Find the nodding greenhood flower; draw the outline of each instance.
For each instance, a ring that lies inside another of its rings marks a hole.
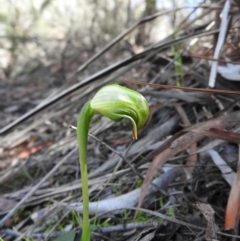
[[[79,149],[80,154],[79,157],[79,162],[81,170],[82,189],[83,203],[83,217],[82,234],[81,241],[90,241],[90,233],[89,210],[88,183],[87,160],[87,148],[88,132],[90,123],[93,116],[95,112],[99,112],[114,121],[119,121],[125,117],[131,120],[133,127],[133,133],[132,135],[133,139],[137,139],[137,134],[138,130],[142,128],[146,122],[148,118],[149,113],[149,109],[148,104],[146,100],[142,95],[137,92],[127,88],[114,84],[112,85],[108,85],[100,89],[90,102],[89,100],[83,107],[79,115],[77,126],[77,133]]]
[[[113,85],[108,85],[100,89],[93,98],[90,102],[90,105],[92,109],[99,112],[110,119],[116,122],[121,120],[125,117],[131,120],[133,127],[133,131],[132,135],[133,139],[137,139],[137,132],[143,127],[147,120],[149,115],[149,109],[148,104],[145,98],[139,93],[133,90],[121,86],[116,84],[111,84]]]

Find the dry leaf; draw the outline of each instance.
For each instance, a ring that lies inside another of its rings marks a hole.
[[[225,221],[225,226],[224,226],[226,230],[231,229],[236,229],[238,225],[240,208],[240,167],[238,163],[238,166],[237,172],[235,176],[234,182],[233,182],[228,200],[226,212]]]
[[[200,210],[200,211],[204,216],[208,223],[206,232],[205,237],[207,241],[210,241],[217,240],[217,237],[216,232],[218,232],[220,231],[218,227],[216,226],[214,218],[214,211],[210,205],[208,204],[202,203],[198,203],[194,205],[194,206]]]
[[[161,152],[155,157],[152,163],[147,172],[142,186],[141,193],[137,208],[141,207],[144,198],[149,185],[154,177],[160,169],[165,163],[167,161],[172,157],[173,157],[180,152],[184,150],[193,144],[199,141],[205,137],[207,130],[214,128],[222,129],[233,126],[239,123],[240,115],[240,111],[232,113],[223,116],[195,125],[184,130],[174,135],[167,143],[163,145],[163,148],[161,148]]]
[[[193,173],[192,172],[197,162],[197,155],[198,154],[188,155],[187,160],[185,166],[189,173]],[[182,120],[185,126],[190,126],[191,124],[184,110],[180,104],[176,104],[175,107],[181,117]],[[189,148],[190,153],[195,153],[197,151],[197,147],[196,143],[193,143]]]

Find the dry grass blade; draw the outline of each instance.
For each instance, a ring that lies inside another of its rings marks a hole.
[[[196,143],[193,143],[189,148],[191,156],[187,157],[187,160],[185,166],[189,173],[193,173],[192,172],[197,162],[197,154],[191,154],[197,152],[197,147]],[[176,104],[175,107],[181,117],[182,120],[185,126],[190,126],[191,124],[183,108],[182,109],[182,105]]]
[[[240,116],[240,112],[236,112],[218,118],[207,121],[185,129],[187,132],[176,139],[160,153],[156,156],[153,161],[146,174],[144,182],[142,186],[141,192],[138,204],[138,208],[141,207],[144,198],[147,190],[153,178],[164,164],[167,161],[172,157],[184,150],[193,144],[199,141],[205,137],[205,133],[202,131],[206,131],[212,128],[226,128],[235,125],[239,122]]]
[[[171,89],[176,89],[191,92],[195,91],[196,92],[202,92],[212,94],[232,95],[240,95],[240,91],[223,90],[215,89],[205,89],[201,88],[183,87],[173,86],[171,85],[155,84],[146,83],[144,82],[131,79],[125,79],[124,81],[128,83],[130,83],[138,85],[147,86],[151,86],[156,88]]]

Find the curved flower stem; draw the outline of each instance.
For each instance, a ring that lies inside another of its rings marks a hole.
[[[90,233],[89,212],[89,206],[88,185],[88,181],[87,160],[87,148],[88,132],[90,123],[95,111],[91,108],[90,103],[91,102],[87,102],[82,109],[80,113],[78,118],[77,129],[77,134],[79,150],[80,154],[79,155],[79,163],[81,170],[82,191],[83,205],[83,216],[82,235],[81,240],[84,241],[89,241],[90,239]]]
[[[102,88],[96,93],[92,100],[86,103],[83,107],[79,115],[77,126],[77,132],[79,151],[79,162],[81,170],[82,189],[83,207],[83,217],[82,234],[81,241],[90,241],[89,207],[88,186],[87,156],[87,145],[89,126],[92,118],[95,112],[97,111],[114,121],[120,121],[124,118],[127,118],[131,120],[133,127],[133,139],[137,139],[137,131],[143,127],[147,120],[149,115],[149,109],[148,104],[145,98],[139,93],[128,88],[113,84],[114,85],[109,85]]]

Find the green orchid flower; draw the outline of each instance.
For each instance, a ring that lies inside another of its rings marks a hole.
[[[83,214],[82,241],[89,241],[90,239],[89,207],[88,186],[87,158],[87,145],[89,126],[92,118],[95,113],[99,112],[113,121],[117,122],[122,120],[124,118],[128,118],[131,122],[133,126],[132,138],[137,140],[137,132],[143,127],[147,120],[149,115],[149,109],[148,104],[145,98],[139,93],[133,90],[114,84],[105,86],[98,91],[91,101],[88,101],[83,107],[79,115],[77,126],[77,133],[79,149],[80,154],[79,157],[79,161],[81,172],[82,185],[83,205]]]

